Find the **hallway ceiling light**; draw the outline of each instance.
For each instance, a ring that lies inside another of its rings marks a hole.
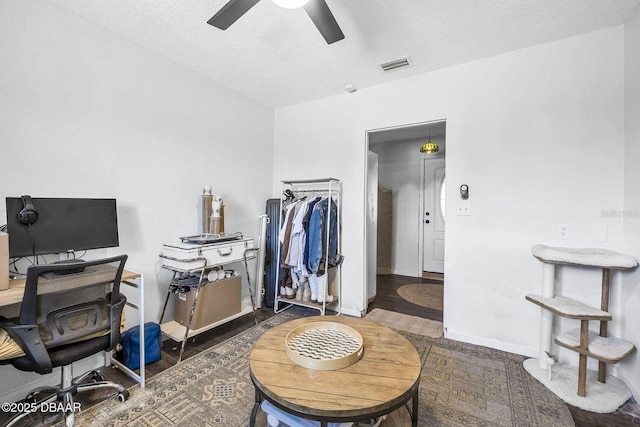
[[[439,151],[439,145],[432,142],[431,143],[430,136],[430,125],[428,129],[429,131],[428,142],[422,145],[420,149],[421,154],[422,153],[429,154],[434,154]]]

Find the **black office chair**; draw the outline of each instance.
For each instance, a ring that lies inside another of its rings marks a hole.
[[[130,394],[122,385],[109,381],[105,381],[97,371],[88,372],[74,379],[72,369],[72,363],[97,353],[114,349],[119,342],[122,312],[127,298],[118,291],[127,256],[121,255],[100,260],[42,265],[34,265],[28,268],[23,299],[19,318],[10,320],[0,316],[0,327],[6,330],[10,337],[18,343],[25,355],[4,361],[20,370],[48,374],[56,367],[61,367],[61,387],[40,387],[29,394],[26,401],[40,407],[56,401],[62,402],[60,406],[69,410],[65,411],[65,421],[68,426],[74,425],[74,406],[73,396],[80,391],[106,387],[116,388],[118,400],[125,401]],[[7,426],[11,426],[30,413],[26,412],[17,415],[10,420]],[[73,283],[85,279],[91,286],[74,287]],[[38,401],[38,395],[48,395]]]

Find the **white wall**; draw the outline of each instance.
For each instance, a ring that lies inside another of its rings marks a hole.
[[[43,1],[19,2],[0,0],[0,147],[4,161],[0,189],[2,196],[117,197],[119,204],[121,248],[110,251],[130,254],[129,267],[146,274],[148,319],[157,321],[168,273],[159,268],[157,256],[163,243],[197,231],[198,194],[205,183],[226,198],[227,229],[257,235],[257,216],[264,210],[264,200],[280,192],[280,180],[333,176],[343,181],[344,310],[356,315],[363,310],[365,131],[447,117],[448,210],[455,202],[455,190],[462,182],[470,185],[472,216],[451,218],[447,223],[445,325],[449,337],[532,355],[537,347],[539,309],[524,300],[524,294],[538,292],[542,268],[529,252],[535,242],[569,246],[600,246],[618,250],[623,247],[638,258],[638,218],[625,218],[623,241],[622,217],[602,217],[603,210],[638,209],[637,171],[631,170],[640,158],[638,139],[639,89],[630,76],[637,76],[638,14],[626,25],[626,55],[623,27],[599,31],[371,88],[282,109],[273,112],[97,26],[60,11]],[[614,311],[614,328],[639,343],[637,304],[639,275],[624,275],[626,304],[615,291],[623,276],[614,274],[614,297],[627,315]],[[600,276],[595,271],[563,272],[563,293],[597,302]],[[637,355],[622,365],[636,392],[639,388]],[[1,392],[21,386],[20,381],[3,366]],[[571,224],[571,241],[557,240],[556,228],[559,223]],[[607,227],[608,242],[593,242],[593,226]],[[628,78],[624,87],[624,58]],[[272,152],[274,125],[276,145]],[[273,168],[265,160],[274,158]]]
[[[211,184],[215,193],[225,197],[226,231],[242,231],[248,237],[258,237],[258,215],[264,212],[264,203],[271,195],[274,111],[218,85],[93,23],[61,11],[45,1],[20,2],[0,0],[0,150],[2,158],[0,193],[2,197],[30,194],[34,197],[115,197],[118,203],[120,246],[106,252],[129,254],[128,268],[145,274],[147,320],[158,321],[171,273],[159,267],[159,255],[163,243],[178,241],[178,237],[198,233],[199,196],[204,185]],[[14,368],[2,367],[0,393],[19,387],[20,379],[11,380]],[[0,224],[5,220],[3,201],[0,210]]]
[[[624,235],[626,252],[640,261],[640,191],[637,187],[640,183],[640,123],[640,78],[640,52],[638,48],[640,44],[640,9],[639,7],[625,25],[625,165],[624,210],[622,214],[624,218]],[[633,272],[624,274],[622,284],[622,310],[624,317],[622,337],[634,343],[636,347],[640,346],[640,312],[638,308],[640,304],[640,268]],[[640,394],[640,360],[637,350],[634,354],[620,363],[622,375],[631,386],[636,400]]]
[[[395,141],[372,144],[369,148],[379,154],[379,187],[393,191],[392,239],[392,258],[391,273],[395,274],[415,277],[420,275],[421,262],[420,257],[420,241],[422,237],[420,223],[422,217],[421,172],[423,156],[418,150],[426,142],[423,138],[414,140]],[[430,139],[441,147],[438,157],[444,156],[444,137],[434,136]]]
[[[470,187],[471,216],[448,216],[445,272],[444,321],[448,337],[535,356],[538,343],[539,308],[525,300],[526,294],[540,291],[542,265],[531,256],[530,247],[537,243],[571,246],[598,246],[622,250],[622,218],[602,218],[602,210],[623,208],[624,99],[623,74],[623,27],[616,27],[530,48],[370,88],[277,110],[275,129],[274,193],[279,190],[279,180],[331,176],[344,180],[343,210],[344,308],[353,314],[363,311],[364,262],[363,233],[364,221],[365,131],[447,118],[447,211],[455,207],[455,191],[463,182]],[[600,273],[596,271],[567,272],[562,290],[568,296],[579,296],[588,303],[599,304]],[[557,239],[557,225],[563,222],[571,225],[571,241]],[[607,226],[607,242],[593,242],[593,227]],[[287,161],[287,153],[297,153],[299,161]]]

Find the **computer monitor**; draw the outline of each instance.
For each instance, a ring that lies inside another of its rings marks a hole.
[[[119,246],[116,199],[64,198],[29,198],[33,209],[37,214],[29,213],[29,221],[23,211],[22,219],[19,219],[20,212],[25,208],[25,197],[6,197],[7,225],[7,232],[9,236],[9,257],[19,257],[61,253],[111,247]],[[36,216],[37,218],[33,223],[29,224]]]

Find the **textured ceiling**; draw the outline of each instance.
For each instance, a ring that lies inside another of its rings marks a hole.
[[[47,0],[59,7],[84,17],[268,106],[281,107],[341,93],[347,83],[360,89],[413,75],[595,30],[622,24],[633,12],[640,0],[326,0],[346,38],[331,45],[327,44],[303,10],[283,10],[268,0],[262,0],[226,31],[207,25],[207,20],[225,4],[223,0]],[[413,67],[384,74],[376,65],[406,55],[412,59]]]

